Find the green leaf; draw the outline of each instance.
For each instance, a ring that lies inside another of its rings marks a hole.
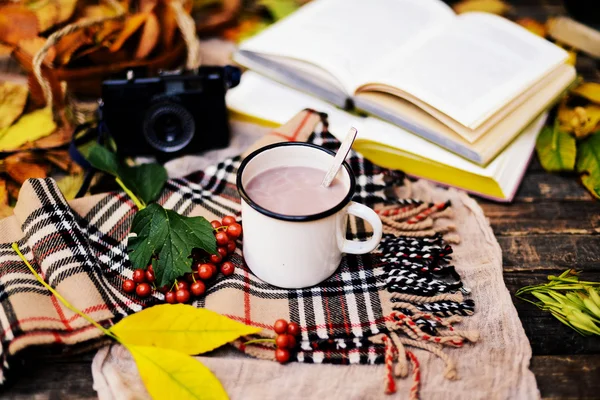
[[[600,199],[600,132],[596,132],[578,145],[578,149],[577,172],[584,174],[581,176],[582,182],[585,186],[596,198]]]
[[[172,399],[185,400],[190,399],[215,400],[228,399],[227,394],[219,381],[209,369],[197,360],[190,356],[174,350],[143,346],[125,345],[135,360],[140,376],[151,397],[155,399]]]
[[[104,147],[96,144],[89,150],[88,160],[93,167],[117,177],[120,175],[118,175],[120,164],[115,153],[108,150]]]
[[[192,272],[190,256],[193,248],[200,248],[212,254],[216,253],[216,240],[213,233],[213,229],[209,222],[203,217],[188,217],[182,216],[171,210],[166,210],[160,205],[153,203],[143,210],[137,213],[134,219],[131,231],[138,236],[133,240],[129,240],[128,247],[131,252],[130,259],[135,268],[145,268],[153,255],[158,255],[158,262],[153,264],[157,282],[159,286],[170,284],[176,279],[188,272]]]
[[[120,175],[121,179],[130,190],[134,193],[146,204],[150,203],[158,198],[168,177],[166,170],[163,166],[155,163],[143,164],[138,166],[122,168],[120,170]]]
[[[261,329],[240,323],[212,311],[183,304],[163,304],[151,307],[126,317],[110,329],[126,345],[152,346],[174,350],[191,355],[206,353],[224,345],[242,336],[258,333]]]
[[[144,164],[137,166],[128,166],[121,163],[115,154],[104,147],[96,144],[89,151],[88,161],[96,168],[112,175],[119,179],[127,189],[140,199],[144,206],[157,199],[161,192],[164,185],[168,178],[165,168],[159,164],[154,163],[150,164]]]
[[[557,123],[552,127],[544,127],[537,138],[536,149],[538,156],[543,167],[548,171],[569,171],[573,170],[575,164],[576,148],[576,139],[568,133],[560,130]]]
[[[275,21],[281,19],[295,11],[299,8],[298,2],[294,0],[260,0],[259,4],[265,7],[269,12]]]

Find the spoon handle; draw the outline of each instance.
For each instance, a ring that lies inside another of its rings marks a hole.
[[[321,184],[322,187],[329,187],[332,182],[350,150],[358,132],[356,128],[351,127],[347,135],[343,141],[338,151],[335,156],[332,164],[330,168],[327,172]]]

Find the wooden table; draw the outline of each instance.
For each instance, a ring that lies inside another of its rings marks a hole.
[[[600,282],[600,202],[594,200],[572,176],[551,175],[543,171],[538,161],[534,159],[528,170],[514,203],[502,204],[481,200],[480,203],[489,219],[503,251],[504,261],[504,278],[511,295],[522,286],[544,282],[548,274],[558,274],[568,268],[583,270],[582,277]],[[543,398],[600,398],[600,337],[582,337],[556,320],[548,314],[525,302],[515,299],[514,302],[533,350],[531,368],[536,377]],[[7,399],[38,398],[96,398],[92,385],[91,366],[93,352],[74,357],[50,359],[28,358],[22,362],[18,378],[0,392],[0,396]],[[518,15],[536,17],[560,14],[563,10],[559,0],[544,1],[521,0],[516,7]]]

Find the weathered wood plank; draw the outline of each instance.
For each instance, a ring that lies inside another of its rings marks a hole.
[[[575,175],[555,174],[549,173],[545,171],[537,171],[528,170],[514,199],[514,203],[524,202],[529,203],[543,201],[592,201],[593,197],[583,186]]]
[[[501,236],[497,237],[503,253],[504,272],[525,272],[538,270],[543,271],[563,271],[568,268],[574,268],[589,271],[600,271],[600,235],[532,235],[528,236]]]
[[[587,235],[600,233],[600,202],[577,202],[562,201],[558,202],[523,203],[505,204],[482,202],[480,204],[490,221],[496,236],[527,236],[535,234],[578,234]]]
[[[593,355],[580,355],[572,356],[533,356],[531,364],[531,369],[534,373],[543,399],[585,399],[598,398],[600,392],[600,357]]]
[[[504,273],[504,279],[507,287],[510,292],[526,333],[532,346],[533,354],[538,355],[596,354],[600,354],[600,340],[596,337],[584,337],[554,318],[550,313],[541,310],[531,304],[514,297],[514,293],[523,286],[546,283],[548,274],[537,271],[528,273],[518,272]],[[582,279],[600,281],[600,272],[582,272]]]

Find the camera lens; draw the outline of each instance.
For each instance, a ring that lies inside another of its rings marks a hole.
[[[144,121],[143,130],[145,138],[152,147],[163,152],[174,152],[182,149],[189,144],[193,137],[195,132],[195,124],[193,116],[181,105],[171,102],[163,102],[152,105],[148,110]]]

